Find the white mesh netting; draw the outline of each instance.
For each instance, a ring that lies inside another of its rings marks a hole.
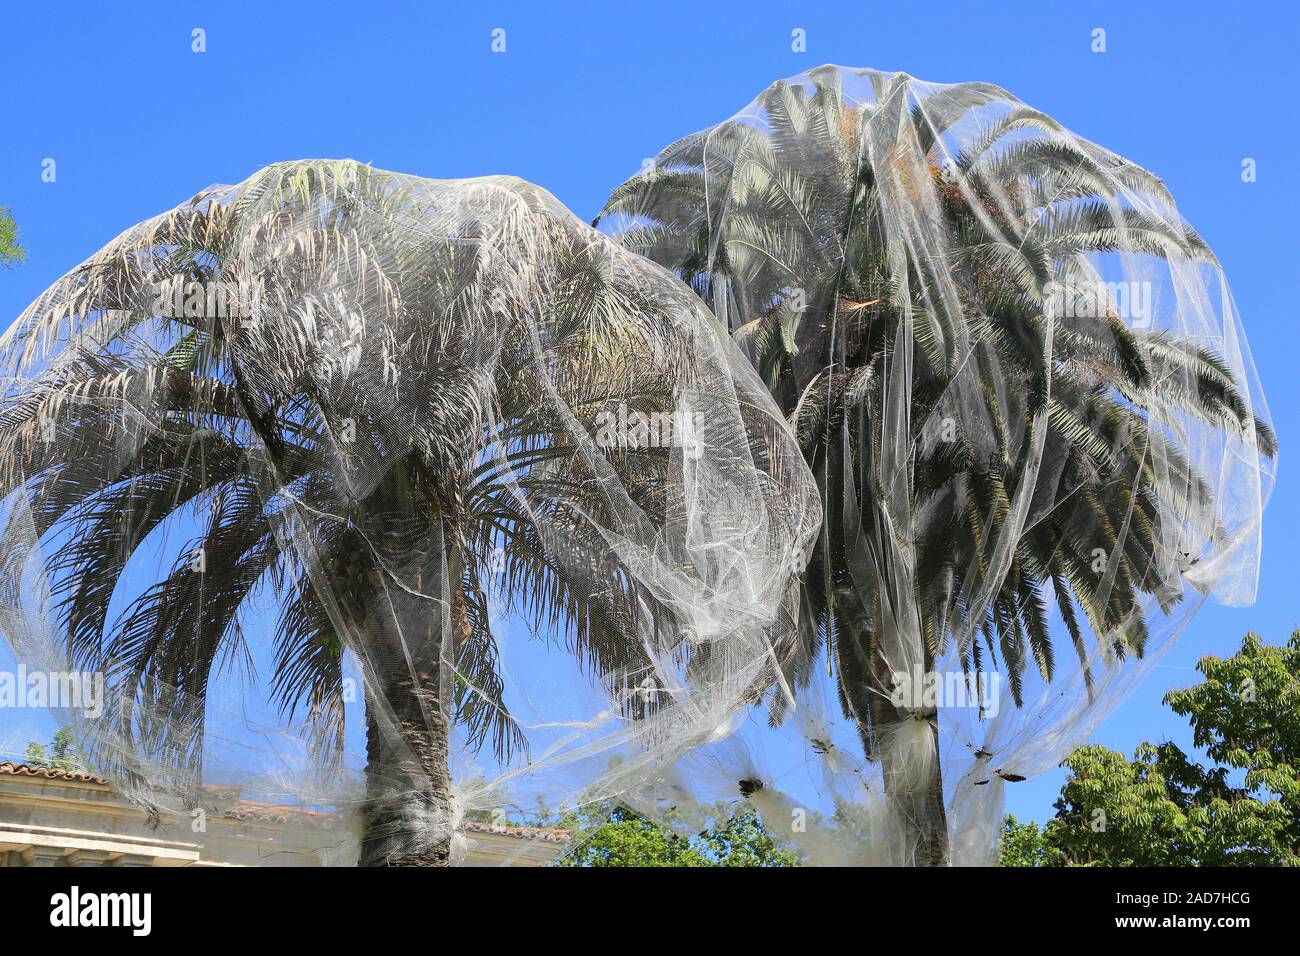
[[[60,706],[95,768],[164,823],[178,818],[188,840],[204,840],[190,819],[225,794],[347,821],[327,862],[438,864],[463,857],[463,816],[540,799],[557,809],[615,797],[660,778],[684,751],[727,734],[750,703],[788,690],[781,675],[797,642],[795,585],[821,522],[815,483],[767,390],[691,291],[667,272],[579,222],[545,191],[513,178],[429,181],[346,162],[310,161],[270,166],[237,187],[215,187],[121,235],[42,294],[0,341],[5,379],[0,424],[4,536],[0,559],[0,629],[27,667],[104,677],[103,714]]]
[[[540,189],[510,178],[437,182],[324,160],[271,166],[237,187],[217,187],[119,237],[35,301],[0,342],[5,385],[0,413],[0,630],[30,667],[104,675],[104,714],[62,707],[98,769],[163,820],[232,792],[349,821],[332,862],[433,864],[464,859],[463,818],[540,799],[553,810],[614,800],[683,828],[691,807],[749,799],[809,863],[980,863],[990,858],[1005,786],[1053,766],[1139,681],[1204,600],[1251,601],[1276,442],[1223,271],[1157,179],[989,84],[932,85],[904,75],[825,67],[768,89],[735,118],[674,144],[612,196],[595,233]]]
[[[750,797],[809,860],[837,863],[987,862],[998,829],[1004,786],[1051,768],[1141,679],[1207,596],[1233,605],[1254,600],[1262,508],[1272,487],[1276,444],[1235,307],[1219,264],[1155,175],[1069,132],[1056,121],[989,83],[928,84],[905,75],[827,66],[770,87],[734,118],[670,145],[612,195],[598,222],[624,244],[675,271],[697,291],[753,363],[787,417],[820,486],[826,523],[801,585],[801,644],[785,665],[799,708],[776,701],[773,733],[754,729],[694,755],[697,782],[751,775]]]

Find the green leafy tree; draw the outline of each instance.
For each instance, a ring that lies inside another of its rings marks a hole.
[[[1011,814],[1004,819],[1000,840],[998,865],[1006,867],[1040,867],[1061,865],[1061,852],[1049,842],[1042,829],[1032,821],[1022,824]]]
[[[7,268],[11,268],[25,260],[26,253],[18,241],[18,227],[7,207],[0,206],[0,263]]]
[[[1239,652],[1226,660],[1208,656],[1197,663],[1204,680],[1191,688],[1167,693],[1164,703],[1191,722],[1195,742],[1213,763],[1204,767],[1172,743],[1140,744],[1130,761],[1121,754],[1093,744],[1074,750],[1062,764],[1071,771],[1056,804],[1056,817],[1041,828],[1008,818],[1003,828],[1002,865],[1213,866],[1300,866],[1300,633],[1295,631],[1285,646],[1270,646],[1248,633]]]
[[[692,837],[683,837],[623,807],[609,809],[561,818],[560,825],[567,825],[576,830],[571,848],[557,861],[556,866],[579,867],[786,867],[798,865],[798,856],[793,850],[778,843],[753,809],[728,817],[724,808],[715,808],[704,816],[704,828]]]
[[[48,746],[34,741],[29,743],[24,756],[24,762],[33,766],[44,767],[58,770],[88,772],[89,768],[87,757],[78,749],[70,729],[61,727],[54,735]]]

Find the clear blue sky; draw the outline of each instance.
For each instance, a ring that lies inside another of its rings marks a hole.
[[[122,230],[216,182],[238,182],[267,162],[306,157],[347,157],[436,179],[509,172],[546,186],[582,218],[590,220],[609,191],[669,141],[732,115],[768,83],[825,62],[906,71],[927,81],[995,81],[1076,131],[1163,175],[1183,211],[1221,257],[1236,297],[1283,446],[1280,480],[1265,522],[1264,571],[1259,602],[1253,610],[1206,608],[1144,686],[1101,730],[1098,741],[1128,752],[1140,739],[1190,740],[1181,723],[1159,705],[1165,690],[1192,682],[1194,660],[1207,653],[1230,653],[1247,628],[1279,642],[1300,622],[1300,479],[1290,466],[1300,394],[1296,365],[1300,203],[1295,95],[1300,88],[1300,14],[1282,3],[1120,2],[736,3],[732,12],[699,2],[572,5],[411,2],[146,2],[103,4],[9,0],[0,11],[0,204],[12,207],[30,258],[22,268],[0,273],[0,319],[4,324],[55,278]],[[1045,818],[1060,781],[1058,774],[1008,788],[1009,806],[1018,815]],[[1107,30],[1107,53],[1090,52],[1092,29]],[[191,53],[191,29],[207,31],[207,53]],[[1241,182],[1242,158],[1257,160],[1258,182]],[[42,159],[57,160],[57,182],[41,182]],[[491,30],[506,30],[506,53],[491,53]],[[790,51],[794,28],[807,31],[807,53]]]

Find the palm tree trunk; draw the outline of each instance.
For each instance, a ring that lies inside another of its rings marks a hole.
[[[449,866],[454,820],[449,754],[448,702],[442,699],[441,667],[444,611],[428,614],[427,604],[423,611],[428,619],[421,648],[406,648],[400,639],[388,641],[387,653],[373,655],[379,694],[374,706],[367,700],[367,796],[364,812],[360,866],[439,867]],[[469,628],[465,599],[459,585],[458,554],[449,555],[451,633],[463,635]]]
[[[886,807],[886,838],[891,864],[903,866],[943,866],[949,864],[949,839],[939,753],[937,715],[918,718],[915,711],[893,705],[894,675],[873,641],[857,596],[849,589],[841,589],[835,604],[843,622],[838,653],[842,684],[867,758],[881,763]]]
[[[367,703],[367,792],[360,866],[449,866],[452,830],[451,781],[448,765],[448,729],[438,697],[439,677],[436,668],[415,673],[400,674],[386,678],[381,700]]]
[[[936,714],[920,719],[911,712],[894,706],[889,697],[891,687],[887,679],[874,681],[870,698],[872,729],[876,739],[883,775],[891,854],[896,865],[943,866],[949,864],[949,839],[938,745],[939,738]]]

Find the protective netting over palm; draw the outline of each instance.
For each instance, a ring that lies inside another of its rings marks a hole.
[[[553,809],[617,796],[660,778],[683,751],[727,734],[744,707],[783,691],[783,668],[797,645],[795,577],[815,539],[820,516],[816,486],[768,391],[689,289],[666,271],[580,223],[545,191],[511,178],[432,182],[339,161],[273,165],[236,187],[216,187],[120,236],[33,302],[0,343],[6,379],[0,416],[4,535],[0,563],[0,629],[29,667],[104,674],[108,688],[102,717],[64,707],[95,767],[165,820],[229,794],[354,818],[363,862],[441,862],[465,813],[541,798]]]
[[[820,485],[826,521],[802,586],[802,643],[786,670],[801,706],[771,715],[798,746],[762,735],[714,759],[768,776],[747,787],[777,824],[811,804],[823,817],[790,833],[815,859],[904,863],[985,860],[997,830],[1003,786],[1050,768],[1100,720],[1168,646],[1206,596],[1231,604],[1254,600],[1262,509],[1272,485],[1275,442],[1241,326],[1219,264],[1155,175],[1083,139],[994,85],[929,85],[906,75],[826,66],[769,88],[735,118],[676,142],[612,195],[601,219],[625,245],[680,273],[728,328],[786,414]]]

